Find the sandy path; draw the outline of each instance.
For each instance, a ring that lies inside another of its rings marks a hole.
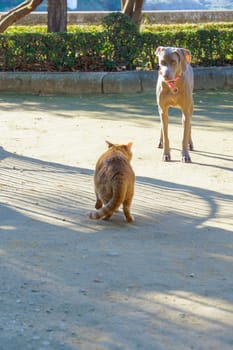
[[[233,319],[233,249],[232,214],[233,210],[232,171],[232,91],[195,92],[195,112],[193,120],[193,137],[196,151],[191,153],[193,164],[180,164],[181,124],[179,111],[173,112],[170,125],[170,136],[173,162],[161,163],[161,150],[155,149],[155,142],[159,134],[159,121],[153,95],[103,95],[70,97],[50,96],[0,95],[0,121],[1,137],[0,160],[0,330],[0,350],[114,350],[143,350],[232,349],[233,341],[232,329]],[[109,222],[87,220],[86,213],[94,207],[93,172],[96,159],[105,149],[105,139],[115,142],[134,141],[134,154],[133,165],[137,176],[136,189],[132,210],[136,220],[133,224],[124,224],[122,212],[118,212]]]

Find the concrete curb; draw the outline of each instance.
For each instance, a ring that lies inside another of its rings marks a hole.
[[[103,93],[138,93],[146,91],[151,91],[155,89],[157,78],[157,71],[128,71],[124,72],[64,72],[60,73],[34,72],[0,72],[0,92],[7,92],[41,94],[68,94]],[[207,68],[194,68],[194,90],[200,90],[224,88],[233,88],[233,67],[209,67]]]

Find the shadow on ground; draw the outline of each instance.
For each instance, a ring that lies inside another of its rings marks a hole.
[[[19,94],[18,96],[6,94],[1,94],[0,102],[7,101],[1,108],[4,112],[22,109],[26,111],[32,111],[37,110],[42,112],[40,113],[48,112],[53,116],[64,118],[74,118],[82,116],[82,112],[90,112],[91,118],[105,119],[110,120],[115,117],[118,121],[126,119],[138,125],[142,125],[143,123],[158,120],[158,113],[156,103],[156,98],[154,93],[144,93],[137,96],[132,94],[128,95],[114,94],[116,95],[106,94],[98,95],[98,99],[95,95],[87,95],[69,96],[69,100],[66,96],[44,96],[28,95],[24,96]],[[212,121],[219,122],[218,126],[224,128],[224,123],[230,121],[232,114],[232,90],[220,90],[218,91],[199,91],[194,93],[194,103],[195,107],[193,121],[193,125],[199,125],[201,121],[204,127],[212,128]],[[176,123],[181,124],[181,112],[177,109],[170,109],[170,124]]]
[[[91,169],[72,167],[13,154],[0,148],[0,210],[1,214],[0,233],[1,237],[0,252],[2,274],[0,292],[1,303],[0,332],[4,350],[49,348],[70,350],[83,349],[144,349],[148,350],[189,349],[195,348],[204,349],[219,348],[230,349],[233,343],[232,332],[232,232],[222,228],[221,222],[231,211],[233,196],[198,187],[187,186],[144,176],[137,177],[135,198],[133,210],[137,220],[130,226],[123,222],[123,215],[119,212],[109,221],[90,221],[85,214],[94,207],[93,173]],[[223,157],[223,155],[202,153],[206,157]],[[225,203],[228,208],[224,214],[219,208]],[[215,226],[208,225],[212,219],[220,222]]]

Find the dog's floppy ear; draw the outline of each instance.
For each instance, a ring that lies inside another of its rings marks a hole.
[[[189,64],[190,64],[191,60],[191,55],[189,50],[182,48],[177,48],[173,51],[176,53],[177,53],[180,58],[181,66],[182,66],[182,70],[185,71],[186,69],[186,65]]]
[[[189,64],[191,63],[191,55],[190,51],[186,49],[182,49],[183,53],[185,57],[186,62]]]
[[[156,56],[160,56],[159,55],[161,52],[162,51],[166,48],[162,46],[158,46],[160,47],[157,47],[156,52],[155,51]]]

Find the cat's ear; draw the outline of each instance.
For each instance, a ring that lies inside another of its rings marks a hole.
[[[127,145],[128,148],[131,149],[133,144],[133,142],[129,142]]]
[[[107,141],[105,141],[109,148],[113,146],[114,145],[110,142],[106,140]]]

